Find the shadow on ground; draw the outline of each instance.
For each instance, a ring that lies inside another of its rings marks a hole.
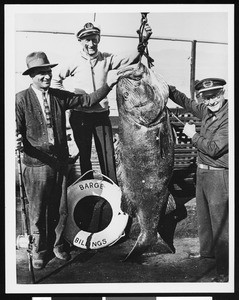
[[[197,231],[195,205],[195,198],[190,200],[184,199],[187,212],[187,217],[178,223],[175,232],[174,245],[176,249],[176,253],[169,253],[168,249],[161,239],[161,253],[145,255],[140,262],[122,262],[124,258],[132,248],[138,236],[134,236],[134,222],[132,228],[131,233],[125,241],[119,242],[113,246],[96,250],[85,250],[74,247],[70,249],[72,258],[71,260],[65,263],[56,258],[51,259],[43,270],[34,270],[36,284],[67,283],[126,283],[149,282],[210,282],[215,275],[215,269],[214,260],[210,259],[198,260],[188,258],[189,252],[195,252],[199,251],[199,243],[197,235]],[[16,250],[17,258],[17,284],[31,284],[31,275],[28,268],[27,254],[26,249]],[[20,213],[18,210],[18,218]]]

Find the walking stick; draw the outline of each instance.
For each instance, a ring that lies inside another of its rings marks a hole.
[[[17,248],[27,248],[28,264],[29,270],[31,273],[31,279],[32,283],[35,283],[35,279],[32,260],[32,237],[29,232],[28,220],[27,219],[26,205],[24,196],[23,183],[22,174],[22,170],[21,157],[20,150],[17,150],[17,163],[18,167],[19,183],[20,192],[21,208],[21,214],[22,218],[23,230],[24,234],[17,237]]]

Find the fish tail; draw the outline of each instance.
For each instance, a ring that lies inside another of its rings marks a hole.
[[[140,233],[140,234],[134,246],[124,259],[123,261],[136,260],[137,260],[139,256],[140,256],[147,251],[150,247],[156,243],[157,239],[157,233],[156,231],[154,235],[149,235],[148,232],[143,232],[145,233]]]

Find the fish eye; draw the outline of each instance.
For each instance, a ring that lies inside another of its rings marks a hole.
[[[124,96],[126,99],[129,95],[129,93],[128,92],[124,92]]]

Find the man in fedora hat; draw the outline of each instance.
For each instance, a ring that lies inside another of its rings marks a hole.
[[[22,75],[29,75],[32,79],[32,83],[29,88],[16,94],[16,123],[17,129],[16,148],[21,150],[21,142],[23,142],[23,162],[24,166],[23,177],[24,186],[29,205],[30,230],[33,237],[33,267],[37,269],[43,268],[49,257],[53,253],[58,259],[68,260],[71,256],[65,251],[62,235],[67,215],[66,196],[67,187],[66,183],[68,164],[68,151],[66,134],[65,115],[65,110],[95,105],[103,99],[104,99],[118,79],[116,72],[112,71],[106,82],[101,88],[90,94],[83,94],[77,95],[71,92],[50,88],[52,76],[52,68],[58,64],[50,64],[49,60],[44,52],[33,52],[26,57],[27,69]]]
[[[139,61],[140,53],[142,54],[146,45],[140,43],[137,49],[130,54],[120,55],[99,51],[98,47],[101,37],[101,29],[99,25],[94,22],[86,22],[76,30],[76,37],[80,44],[81,48],[77,56],[70,60],[70,63],[63,64],[54,69],[52,82],[54,87],[64,89],[63,82],[68,77],[72,78],[75,93],[86,92],[92,92],[104,84],[110,71]],[[91,159],[92,139],[93,136],[102,173],[110,178],[117,184],[116,174],[114,153],[112,127],[109,116],[110,112],[107,96],[103,101],[93,107],[88,108],[84,107],[76,110],[72,110],[70,116],[70,122],[73,132],[74,139],[79,150],[80,165],[82,174],[92,169]],[[152,33],[151,28],[147,23],[144,28],[147,33]],[[88,177],[93,176],[89,172]]]
[[[192,144],[198,149],[197,167],[196,195],[198,226],[198,230],[200,245],[200,253],[191,253],[190,258],[209,259],[215,258],[218,276],[214,281],[228,281],[228,275],[229,252],[228,241],[228,102],[224,95],[225,91],[224,88],[226,81],[220,78],[207,78],[196,82],[195,88],[196,96],[200,101],[192,100],[188,98],[174,87],[170,85],[170,91],[169,98],[202,120],[200,134],[195,131],[195,124],[186,123],[183,132],[192,139]]]

